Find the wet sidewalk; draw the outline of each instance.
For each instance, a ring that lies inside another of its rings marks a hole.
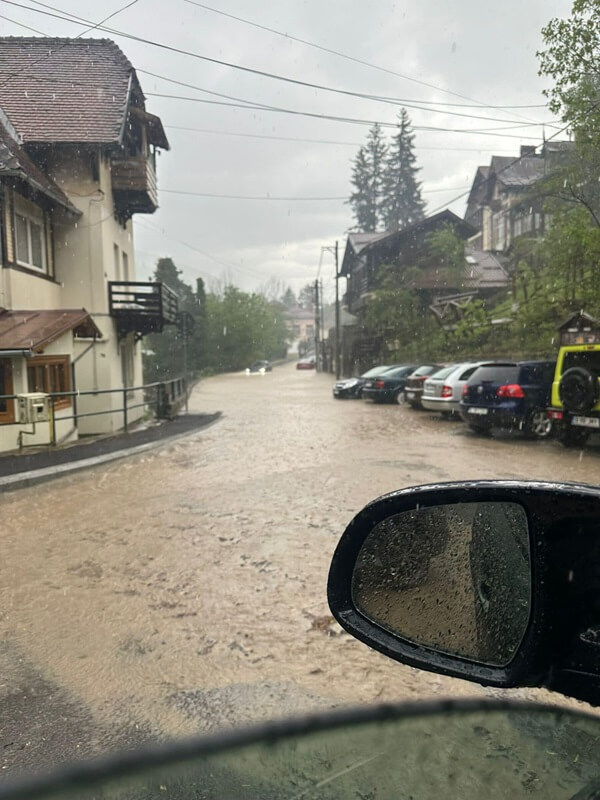
[[[168,420],[126,433],[80,441],[75,444],[58,448],[36,448],[30,452],[25,451],[0,457],[0,490],[18,488],[80,469],[97,465],[152,449],[168,441],[206,427],[219,419],[222,414],[218,412],[210,414],[184,414]]]

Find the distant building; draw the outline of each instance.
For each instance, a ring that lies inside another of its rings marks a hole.
[[[521,146],[520,156],[493,156],[488,166],[481,166],[477,169],[469,195],[465,217],[465,221],[476,229],[477,233],[471,240],[472,245],[480,250],[506,254],[518,237],[525,235],[543,235],[547,224],[543,207],[543,198],[535,193],[535,186],[558,165],[574,145],[570,142],[546,142],[538,154],[534,146]]]
[[[291,354],[299,353],[300,349],[306,352],[306,348],[302,347],[303,343],[309,344],[309,349],[314,348],[315,326],[315,315],[314,311],[300,307],[296,307],[286,310],[284,315],[291,341],[288,350]]]

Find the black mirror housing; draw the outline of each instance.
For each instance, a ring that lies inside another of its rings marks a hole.
[[[412,666],[497,687],[543,686],[592,702],[600,702],[600,490],[590,486],[518,481],[476,481],[460,483],[435,484],[401,490],[384,496],[367,505],[352,521],[342,536],[333,556],[328,581],[328,600],[333,615],[343,628],[362,642],[392,658]],[[526,514],[528,526],[531,579],[530,611],[525,633],[509,664],[495,666],[448,653],[401,636],[374,621],[359,610],[353,597],[353,575],[365,540],[379,524],[396,515],[434,507],[470,503],[508,503],[520,505]]]

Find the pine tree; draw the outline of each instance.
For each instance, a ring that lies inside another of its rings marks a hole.
[[[367,143],[359,149],[353,167],[351,183],[354,188],[348,202],[352,209],[357,229],[364,232],[374,232],[381,224],[382,218],[381,214],[382,208],[383,184],[387,152],[387,146],[382,137],[380,125],[375,124],[369,132]]]
[[[413,144],[414,138],[409,117],[406,109],[402,108],[399,118],[398,131],[394,137],[386,159],[383,186],[382,221],[386,230],[399,230],[423,218],[425,205],[421,195],[420,183],[417,179],[418,169]]]

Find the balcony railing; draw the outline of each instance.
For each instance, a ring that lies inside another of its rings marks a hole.
[[[113,158],[111,164],[112,186],[115,205],[118,212],[124,216],[129,217],[135,213],[153,213],[158,207],[158,194],[155,170],[151,159],[144,156],[119,156]]]
[[[109,285],[109,314],[116,319],[120,337],[133,331],[139,338],[149,333],[162,332],[165,325],[176,324],[178,317],[178,297],[168,286],[160,282],[120,282],[110,281]]]

